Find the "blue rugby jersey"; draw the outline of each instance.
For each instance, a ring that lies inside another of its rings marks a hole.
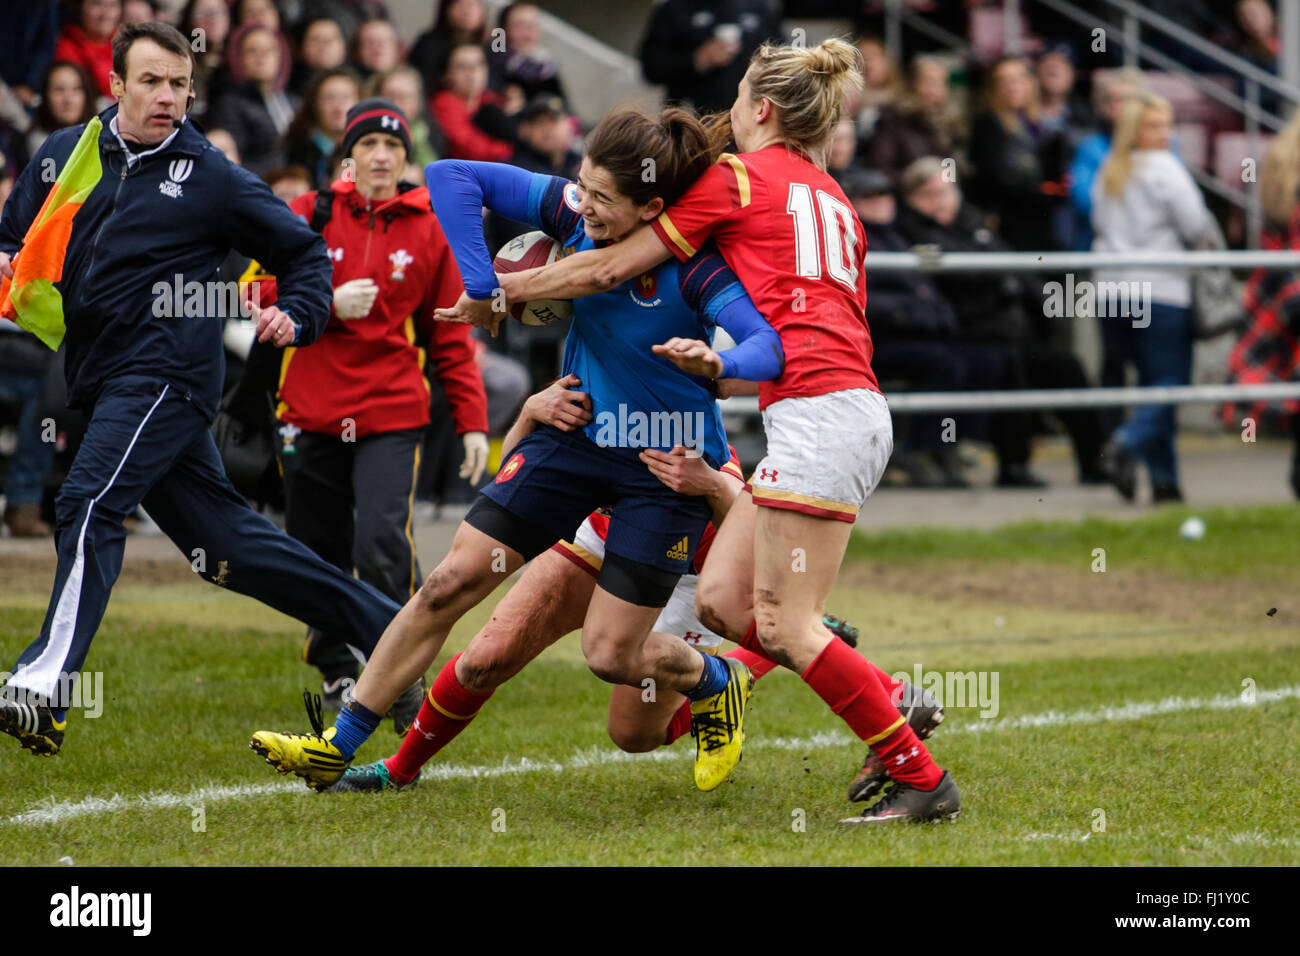
[[[728,350],[726,376],[760,380],[779,375],[783,357],[778,336],[753,307],[742,285],[715,250],[708,246],[684,263],[672,260],[616,288],[574,301],[574,319],[566,340],[563,373],[576,375],[592,399],[593,420],[584,431],[597,445],[668,450],[677,443],[700,449],[715,469],[728,459],[727,441],[709,379],[685,373],[650,348],[677,336],[711,341],[719,323],[737,340],[737,349]],[[489,298],[498,284],[481,234],[481,204],[508,218],[534,225],[562,244],[562,255],[595,247],[584,232],[575,182],[497,164],[445,161],[426,167],[431,196],[471,297]]]

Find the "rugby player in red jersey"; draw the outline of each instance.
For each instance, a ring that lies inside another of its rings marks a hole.
[[[496,690],[554,642],[583,625],[604,557],[610,515],[598,510],[585,521],[571,541],[560,542],[533,560],[467,647],[444,665],[398,753],[374,763],[347,768],[334,791],[376,791],[403,788],[417,781],[421,767],[465,729]],[[646,752],[673,743],[693,727],[689,699],[667,688],[613,686],[607,726],[611,739],[626,752]],[[685,455],[680,447],[668,453],[647,448],[641,455],[652,473],[676,492],[706,497],[716,523],[720,523],[744,485],[736,454],[719,469],[712,469],[702,457]],[[590,401],[576,376],[569,375],[529,398],[504,441],[501,456],[506,460],[518,440],[541,424],[569,431],[590,421]],[[694,611],[696,584],[715,533],[711,523],[697,548],[692,573],[683,575],[654,627],[657,632],[675,635],[706,653],[716,653],[724,639],[699,622]],[[943,718],[942,709],[932,697],[904,682],[893,683],[893,698],[919,734],[926,737]],[[746,663],[756,681],[776,666],[771,659],[739,647],[725,654]],[[856,632],[842,621],[827,616],[826,624],[848,642],[856,641]],[[718,735],[720,727],[696,723],[697,734]],[[879,770],[867,783],[879,789],[886,781]]]
[[[764,45],[752,59],[728,118],[740,155],[725,154],[678,200],[649,225],[617,245],[568,257],[548,267],[500,277],[508,301],[585,296],[609,288],[671,256],[684,260],[710,238],[781,338],[786,360],[782,375],[758,389],[769,450],[720,530],[699,588],[698,608],[702,622],[745,646],[758,646],[804,679],[869,747],[868,769],[880,761],[895,785],[853,822],[955,819],[961,810],[958,790],[893,705],[872,664],[832,637],[821,621],[824,602],[839,569],[858,510],[877,484],[892,449],[892,421],[870,366],[872,347],[865,314],[864,233],[845,196],[824,169],[828,146],[848,92],[861,85],[860,54],[843,40],[830,39],[813,48]],[[718,356],[698,341],[656,350],[689,372],[720,375]],[[698,754],[698,760],[736,763],[742,739],[737,733],[729,746]],[[440,317],[463,313],[463,301]]]

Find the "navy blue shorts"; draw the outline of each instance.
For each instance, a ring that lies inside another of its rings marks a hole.
[[[495,480],[482,489],[482,494],[526,523],[547,531],[554,541],[571,539],[584,519],[599,506],[613,507],[606,544],[609,553],[674,574],[689,574],[698,542],[712,516],[706,497],[681,495],[661,483],[639,458],[637,449],[599,447],[581,431],[570,433],[544,425],[521,440],[502,465]]]

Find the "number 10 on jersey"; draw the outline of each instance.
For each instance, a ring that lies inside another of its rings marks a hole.
[[[820,280],[823,274],[823,260],[827,275],[852,289],[856,289],[858,270],[855,248],[857,243],[853,210],[835,197],[820,189],[816,190],[815,209],[812,187],[803,183],[791,183],[786,211],[794,217],[797,275]]]

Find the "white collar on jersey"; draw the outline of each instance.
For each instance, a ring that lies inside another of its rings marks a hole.
[[[118,115],[114,114],[109,123],[109,130],[115,137],[127,156],[128,167],[134,162],[140,161],[145,157],[161,151],[171,144],[180,131],[178,128],[157,146],[144,152],[136,153],[131,150],[119,132],[118,121]]]

